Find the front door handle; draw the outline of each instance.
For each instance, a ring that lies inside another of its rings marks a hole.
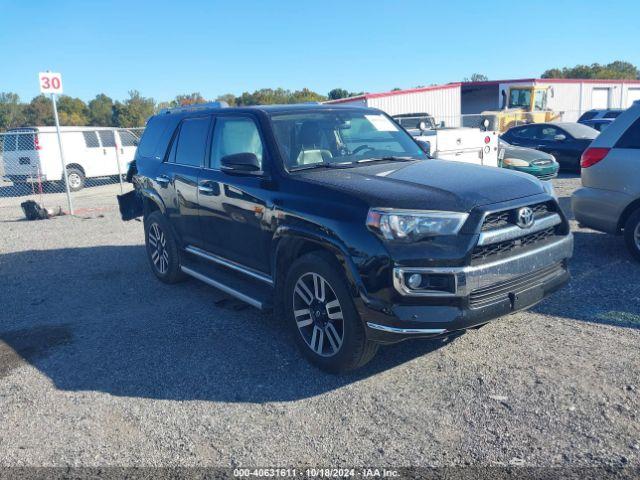
[[[202,185],[200,185],[198,186],[198,190],[200,193],[207,194],[212,194],[214,193],[214,189],[210,187]]]
[[[168,176],[164,175],[160,175],[155,178],[156,182],[160,184],[162,186],[166,186],[169,184],[170,180],[170,179]]]

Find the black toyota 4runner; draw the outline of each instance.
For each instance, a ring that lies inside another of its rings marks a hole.
[[[238,108],[210,105],[169,110],[149,119],[131,171],[136,190],[119,199],[124,220],[143,214],[146,248],[151,268],[160,281],[173,284],[188,274],[258,308],[272,309],[284,315],[303,353],[317,366],[330,371],[343,371],[359,367],[372,358],[378,345],[418,337],[435,337],[484,324],[490,320],[533,305],[568,281],[567,261],[572,254],[573,242],[568,223],[549,187],[528,175],[494,168],[430,159],[406,131],[378,109],[308,104]]]

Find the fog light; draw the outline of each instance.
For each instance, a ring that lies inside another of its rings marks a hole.
[[[423,275],[416,273],[409,275],[408,281],[408,285],[410,288],[415,289],[419,288],[422,282],[422,276]]]

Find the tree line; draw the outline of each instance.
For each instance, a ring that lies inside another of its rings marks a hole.
[[[58,101],[58,112],[61,125],[70,126],[108,126],[128,128],[144,126],[147,118],[162,109],[208,102],[199,92],[179,95],[170,101],[157,102],[152,98],[143,96],[136,90],[128,91],[128,98],[123,101],[114,100],[102,92],[88,102],[70,96],[62,95]],[[238,96],[231,93],[218,96],[214,101],[225,101],[232,106],[244,106],[264,104],[287,104],[331,100],[360,95],[365,92],[353,92],[340,88],[333,88],[326,96],[305,88],[293,91],[281,88],[264,88],[251,92],[245,92]],[[36,96],[29,102],[23,102],[16,93],[8,92],[0,92],[0,131],[21,126],[46,126],[54,123],[50,99],[42,95]],[[594,64],[550,69],[542,73],[542,78],[559,78],[640,79],[640,72],[635,65],[624,61],[615,61],[605,65]],[[489,80],[484,74],[474,73],[467,81],[478,81]]]
[[[57,101],[60,124],[66,126],[107,126],[128,128],[144,126],[148,117],[163,109],[208,102],[199,92],[179,95],[170,101],[157,102],[152,98],[142,96],[137,90],[131,90],[124,101],[116,101],[102,93],[88,102],[62,94]],[[0,131],[23,126],[49,126],[54,124],[51,99],[43,95],[38,95],[28,102],[23,102],[15,92],[0,92]],[[265,104],[287,104],[320,101],[335,98],[341,98],[359,94],[342,89],[334,89],[326,96],[305,88],[293,91],[280,88],[275,89],[265,88],[251,92],[245,92],[238,96],[230,93],[218,96],[214,101],[225,101],[232,106],[243,106]]]

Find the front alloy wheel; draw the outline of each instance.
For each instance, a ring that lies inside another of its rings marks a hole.
[[[343,372],[355,369],[367,363],[376,353],[378,345],[368,340],[363,323],[354,303],[354,292],[350,287],[344,269],[333,255],[325,251],[313,251],[296,259],[289,268],[284,283],[283,295],[280,299],[285,307],[288,325],[302,354],[312,363],[323,370],[333,373]]]
[[[299,332],[306,344],[317,354],[323,357],[330,357],[338,353],[342,345],[344,337],[344,322],[342,309],[338,297],[331,286],[324,277],[317,273],[307,272],[297,280],[293,293],[293,305],[294,315]]]

